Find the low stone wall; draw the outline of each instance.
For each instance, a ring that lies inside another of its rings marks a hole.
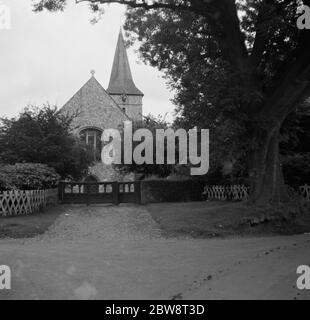
[[[178,202],[201,201],[202,199],[202,195],[204,188],[203,182],[194,180],[173,181],[169,180],[152,180],[148,181],[141,181],[141,204],[164,202]]]

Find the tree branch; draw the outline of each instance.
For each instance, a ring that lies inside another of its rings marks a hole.
[[[309,96],[310,92],[310,53],[309,49],[303,52],[295,61],[292,65],[289,71],[277,88],[270,99],[268,99],[268,103],[259,111],[261,118],[268,119],[274,118],[284,120],[287,115],[292,111]]]
[[[144,0],[75,0],[77,4],[83,2],[88,2],[92,4],[110,4],[114,3],[119,4],[126,5],[132,8],[141,8],[146,10],[159,9],[160,9],[183,10],[201,14],[201,11],[197,10],[194,6],[191,5],[191,3],[196,1],[183,1],[184,4],[178,3],[180,4],[176,4],[175,1],[164,2],[160,1],[153,1],[151,4],[150,1]]]
[[[250,62],[254,71],[259,64],[261,60],[264,48],[268,34],[268,30],[266,30],[266,27],[268,27],[268,23],[273,14],[274,10],[270,9],[270,7],[267,7],[266,0],[264,0],[261,4],[257,18],[256,28],[256,34],[254,43],[252,51],[250,58]]]
[[[217,0],[217,6],[221,15],[218,18],[219,22],[223,36],[222,40],[223,42],[222,44],[224,51],[229,58],[235,68],[242,73],[246,72],[247,64],[248,52],[245,43],[245,39],[240,28],[240,23],[236,6],[235,0]]]

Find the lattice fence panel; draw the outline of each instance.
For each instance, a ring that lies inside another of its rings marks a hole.
[[[203,194],[206,200],[238,200],[240,201],[247,200],[249,196],[249,189],[247,186],[243,185],[229,185],[225,186],[217,185],[214,185],[210,186],[205,186]]]
[[[13,191],[5,191],[0,194],[0,216],[7,216],[29,214],[34,213],[38,211],[46,206],[46,194],[45,190],[15,190]]]

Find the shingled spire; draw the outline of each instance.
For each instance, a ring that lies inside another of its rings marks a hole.
[[[107,92],[112,95],[136,95],[143,96],[143,94],[135,85],[132,76],[129,63],[127,54],[121,29],[120,31],[112,69],[110,80]]]

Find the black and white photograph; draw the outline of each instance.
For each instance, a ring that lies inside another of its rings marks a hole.
[[[233,300],[310,300],[310,0],[0,0],[0,304],[7,300],[100,300],[103,319],[159,318],[216,319],[211,312],[214,300],[220,300],[215,314],[229,310],[224,303]]]

